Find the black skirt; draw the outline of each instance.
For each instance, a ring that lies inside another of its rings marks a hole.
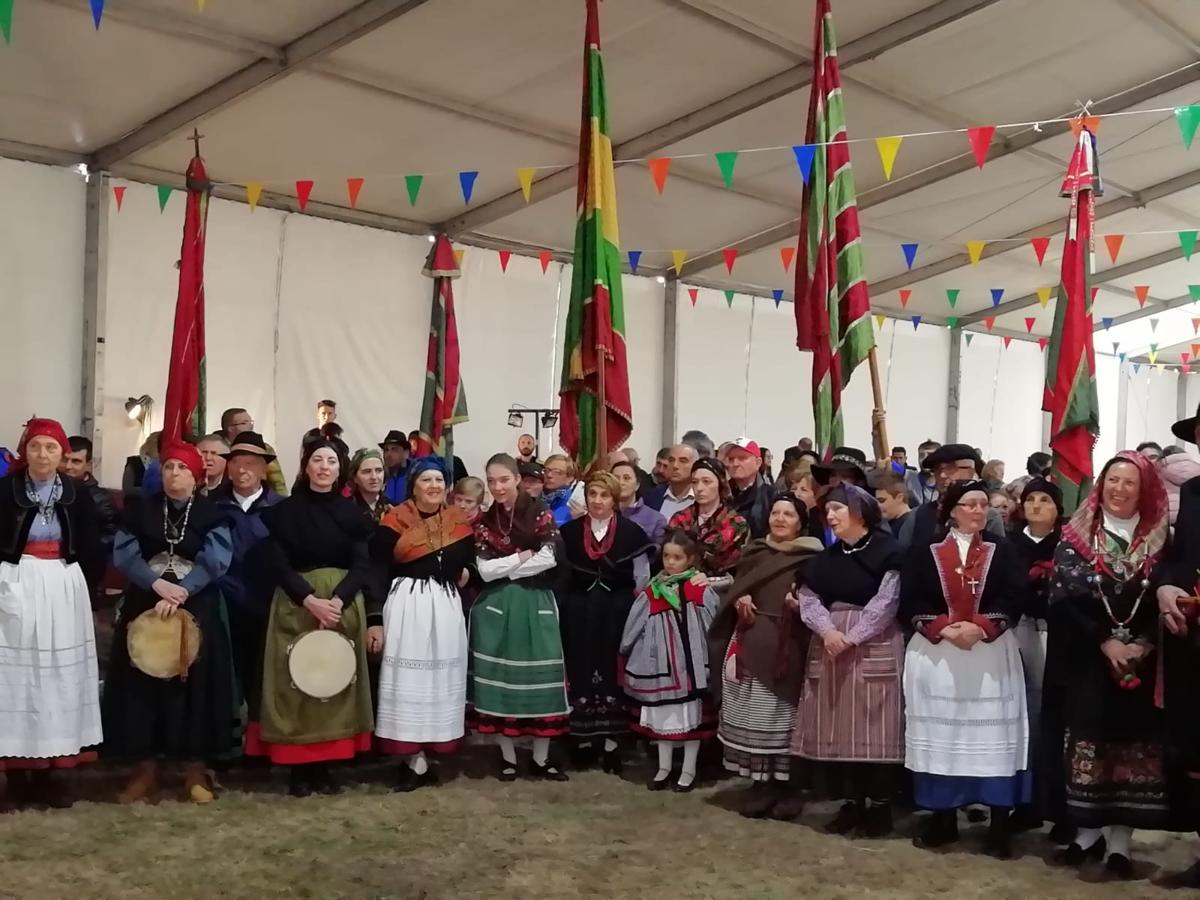
[[[628,731],[630,718],[624,693],[618,682],[618,656],[624,625],[633,601],[632,591],[624,589],[611,590],[598,584],[585,592],[568,590],[562,599],[560,609],[565,668],[568,681],[568,698],[571,706],[570,729],[573,737],[582,739],[622,734]]]

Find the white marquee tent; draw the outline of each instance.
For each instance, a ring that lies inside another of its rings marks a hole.
[[[160,213],[158,184],[180,186],[197,126],[210,175],[219,182],[207,232],[209,412],[245,405],[289,461],[320,397],[341,399],[350,441],[362,444],[418,422],[431,285],[419,273],[432,231],[444,227],[466,252],[457,294],[471,422],[456,432],[468,466],[514,441],[504,413],[510,405],[554,406],[573,228],[583,2],[556,0],[108,0],[97,30],[87,0],[16,0],[10,44],[0,46],[0,439],[11,445],[28,414],[52,415],[99,436],[103,481],[113,484],[140,437],[123,413],[127,396],[164,396],[183,206],[177,193]],[[1037,289],[1056,284],[1067,202],[1057,195],[1072,142],[1067,118],[1085,105],[1097,116],[1105,193],[1097,208],[1097,232],[1126,235],[1116,262],[1098,249],[1095,312],[1104,454],[1144,438],[1167,439],[1169,422],[1200,399],[1197,379],[1139,364],[1149,352],[1172,364],[1197,339],[1189,283],[1200,281],[1177,236],[1200,222],[1200,172],[1184,147],[1171,108],[1200,102],[1200,27],[1187,0],[834,0],[848,116],[875,312],[889,317],[877,333],[893,443],[959,437],[1016,466],[1043,441],[1041,348],[1054,311],[1038,302]],[[803,142],[810,75],[812,0],[604,0],[602,19],[623,248],[643,251],[638,274],[625,277],[635,428],[632,443],[647,455],[680,430],[699,426],[719,438],[744,432],[777,449],[812,431],[808,357],[795,351],[791,306],[771,298],[793,286],[779,249],[795,245],[801,181],[790,147]],[[869,447],[869,380],[857,373],[846,398],[848,441]],[[959,128],[1000,124],[982,171]],[[871,139],[906,134],[889,181]],[[725,187],[713,153],[740,150],[732,186]],[[647,169],[648,157],[674,157],[661,195]],[[479,171],[469,204],[460,193],[459,171]],[[1053,238],[1041,266],[1028,243],[1035,235]],[[298,211],[296,180],[315,182],[306,210]],[[405,175],[425,175],[417,204],[410,203]],[[538,167],[528,202],[515,172]],[[346,178],[365,179],[356,208],[347,199]],[[246,206],[246,183],[265,186],[257,210]],[[973,266],[965,243],[988,242]],[[920,245],[911,270],[899,244]],[[675,250],[687,251],[678,279],[671,267]],[[739,250],[731,273],[721,251]],[[497,250],[516,253],[503,272]]]

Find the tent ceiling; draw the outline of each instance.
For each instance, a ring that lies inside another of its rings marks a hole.
[[[403,230],[457,226],[462,238],[568,251],[574,226],[573,166],[578,124],[582,0],[208,0],[204,13],[182,0],[110,0],[98,33],[85,0],[18,2],[12,44],[0,49],[0,153],[51,162],[83,158],[134,178],[178,178],[189,154],[184,135],[198,124],[211,175],[232,185],[262,181],[274,203],[293,194],[296,179],[313,179],[317,215],[343,215],[346,177],[366,178],[359,214]],[[639,159],[617,169],[623,248],[644,250],[642,267],[665,272],[676,248],[689,253],[684,279],[762,293],[793,286],[778,249],[791,246],[802,188],[789,147],[804,140],[812,0],[606,0],[601,11],[611,126],[618,154]],[[1190,0],[834,0],[851,136],[862,138],[1068,115],[1089,100],[1108,112],[1200,103],[1200,32]],[[987,167],[976,169],[962,134],[907,138],[888,182],[870,140],[854,147],[868,265],[877,309],[939,321],[954,314],[979,330],[993,314],[997,333],[1048,335],[1054,310],[1037,304],[1036,290],[1056,283],[1065,203],[1057,193],[1072,141],[1061,125],[1044,125],[1041,132],[998,132]],[[1174,232],[1200,224],[1200,171],[1169,114],[1105,118],[1099,136],[1106,190],[1096,221],[1099,233],[1130,233],[1115,265],[1098,245],[1096,319],[1112,317],[1132,348],[1194,337],[1188,287],[1200,276],[1181,256]],[[724,189],[713,152],[760,147],[784,149],[740,155],[732,189]],[[673,161],[665,195],[655,191],[644,156],[698,154]],[[540,166],[531,204],[517,195],[516,168]],[[463,205],[456,172],[480,171],[470,206]],[[1039,267],[1026,239],[1038,233],[1055,236]],[[970,266],[963,247],[968,240],[992,240],[980,264]],[[409,204],[403,176],[426,174],[418,206]],[[922,245],[911,273],[897,245],[903,241]],[[730,245],[742,252],[730,277],[719,252]],[[1152,288],[1144,310],[1133,296],[1137,284]],[[1002,304],[993,310],[990,289],[1004,288]],[[906,310],[900,310],[899,288],[913,291]],[[953,311],[945,300],[948,288],[961,292]]]

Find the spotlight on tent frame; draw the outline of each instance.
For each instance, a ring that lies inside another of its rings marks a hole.
[[[127,416],[131,421],[144,422],[147,415],[152,404],[152,400],[150,396],[144,394],[136,398],[131,397],[126,400],[124,407]]]
[[[509,412],[507,421],[509,426],[515,428],[519,428],[523,427],[524,421],[524,417],[522,413],[518,411],[513,410]]]
[[[549,428],[556,426],[559,420],[559,413],[555,411],[547,411],[542,413],[541,422],[542,427]]]

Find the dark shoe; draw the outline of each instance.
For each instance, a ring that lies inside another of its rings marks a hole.
[[[913,845],[919,849],[935,849],[956,842],[959,838],[957,819],[957,814],[955,810],[934,812],[921,832],[912,841]]]
[[[6,782],[5,800],[18,807],[30,802],[30,785],[29,772],[25,770],[14,770],[5,772]]]
[[[1051,842],[1058,845],[1068,845],[1074,841],[1078,830],[1071,823],[1063,822],[1054,824],[1047,835],[1047,839]]]
[[[623,763],[621,755],[620,747],[610,751],[604,751],[602,755],[602,768],[605,773],[617,775],[621,775],[623,771]]]
[[[999,859],[1012,859],[1012,854],[1010,820],[1010,811],[1006,808],[993,807],[990,811],[990,820],[988,832],[985,842],[985,853]]]
[[[649,791],[662,791],[668,788],[671,783],[671,774],[669,771],[666,776],[661,779],[657,778],[657,771],[654,777],[646,784]]]
[[[983,808],[976,806],[969,806],[966,810],[966,817],[969,824],[980,824],[988,820],[988,815]]]
[[[770,818],[777,821],[791,821],[801,816],[805,807],[805,796],[799,789],[793,786],[788,782],[774,782],[773,787],[778,799],[768,814]]]
[[[295,798],[304,798],[312,795],[314,790],[307,773],[304,771],[302,766],[292,766],[289,773],[289,784],[288,791],[289,795]]]
[[[772,790],[772,786],[765,782],[754,782],[750,788],[748,797],[739,810],[741,815],[748,818],[764,818],[768,816],[776,804],[779,796]]]
[[[1113,879],[1118,880],[1131,880],[1134,876],[1134,872],[1132,863],[1129,857],[1117,853],[1113,853],[1108,856],[1105,866],[1106,873]]]
[[[498,780],[502,782],[514,782],[517,777],[517,770],[516,766],[502,759],[497,776]]]
[[[824,831],[829,834],[840,835],[846,835],[858,828],[862,820],[861,811],[857,803],[850,801],[843,804],[836,816],[824,826]]]
[[[894,829],[892,807],[890,803],[871,804],[863,813],[861,823],[858,829],[858,836],[870,839],[876,839],[885,837],[891,834]]]
[[[1056,864],[1064,866],[1078,867],[1089,861],[1098,861],[1104,858],[1106,847],[1106,840],[1101,836],[1093,845],[1085,850],[1077,843],[1073,842],[1065,848],[1055,853],[1053,860]]]
[[[564,773],[559,770],[551,763],[549,761],[540,765],[535,762],[531,764],[529,771],[530,776],[535,779],[557,782],[565,782],[569,781],[569,777]]]
[[[1013,833],[1017,833],[1040,829],[1044,823],[1042,818],[1037,814],[1032,806],[1020,806],[1015,809],[1009,818],[1010,827]]]
[[[698,776],[693,776],[692,780],[688,783],[686,785],[677,780],[672,789],[676,793],[690,793],[696,788],[698,780]]]
[[[405,793],[410,792],[422,787],[435,785],[438,780],[436,773],[432,767],[428,767],[424,773],[418,775],[409,765],[402,765],[400,771],[397,783],[393,788],[393,792]]]
[[[314,774],[312,780],[314,789],[318,792],[324,795],[330,796],[338,794],[342,791],[342,786],[332,773],[326,766],[322,765]]]
[[[590,745],[582,746],[572,743],[568,752],[570,763],[573,768],[578,771],[593,767],[597,761],[597,751],[594,745]]]
[[[1161,878],[1155,883],[1160,887],[1168,889],[1187,889],[1200,890],[1200,859],[1189,868],[1181,872]]]
[[[74,802],[68,795],[60,779],[49,770],[45,770],[35,770],[30,773],[30,795],[33,803],[55,809],[63,809],[70,808]]]

